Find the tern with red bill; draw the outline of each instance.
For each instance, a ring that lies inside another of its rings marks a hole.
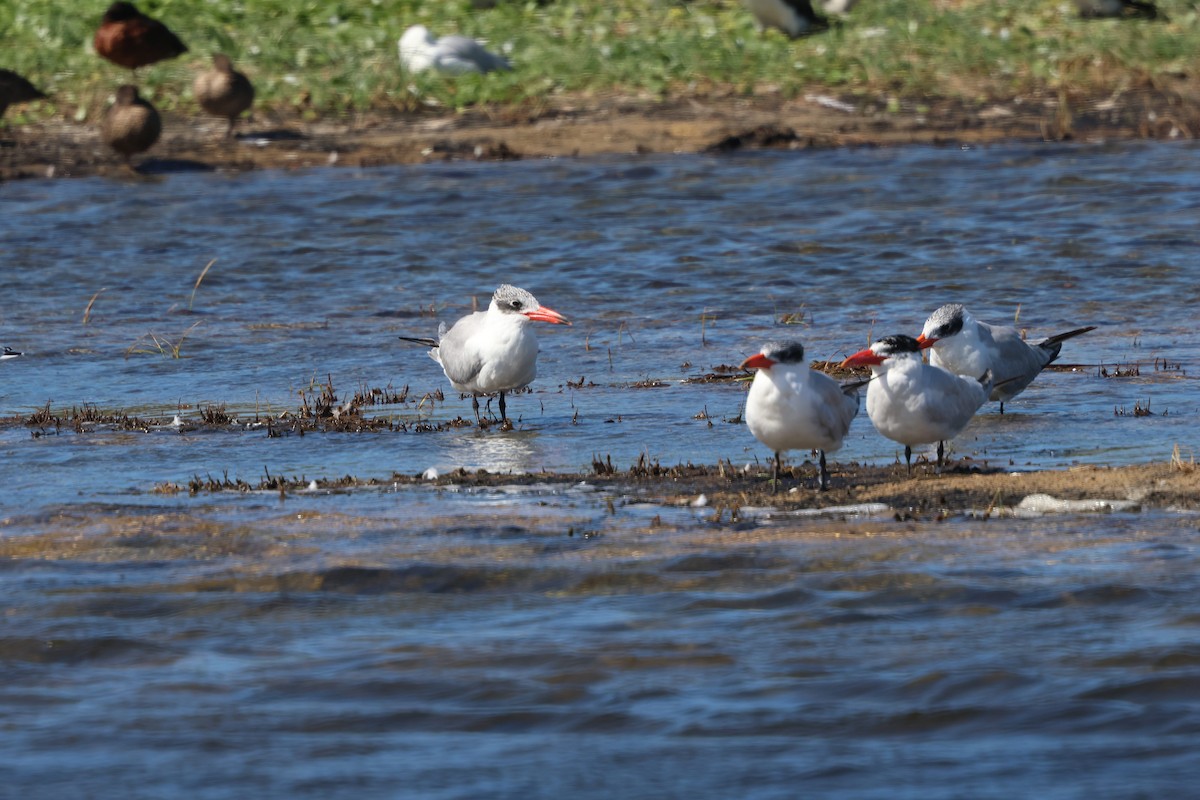
[[[943,463],[944,441],[951,439],[963,430],[979,408],[985,403],[992,388],[992,373],[986,370],[979,378],[958,375],[923,362],[918,341],[907,335],[893,335],[878,340],[868,348],[848,357],[841,366],[870,366],[873,376],[867,391],[867,410],[869,418],[883,436],[905,445],[906,464],[911,474],[912,446],[937,442],[938,467]]]
[[[819,490],[827,490],[829,481],[825,453],[838,450],[859,408],[858,383],[844,386],[833,379],[808,367],[802,344],[796,341],[766,343],[760,352],[747,358],[740,366],[744,369],[757,369],[747,398],[745,418],[751,434],[774,452],[773,488],[777,491],[782,452],[794,449],[819,451]]]
[[[946,304],[934,311],[927,320],[922,333],[916,340],[922,349],[930,349],[930,362],[956,374],[976,377],[990,370],[997,381],[990,392],[990,400],[999,401],[1002,414],[1004,403],[1024,390],[1044,368],[1058,357],[1064,341],[1095,329],[1095,326],[1088,326],[1055,335],[1037,344],[1028,344],[1015,328],[992,325],[978,321],[960,304]]]
[[[540,304],[529,291],[505,284],[496,289],[487,310],[462,317],[448,330],[443,322],[437,338],[398,337],[403,340],[430,346],[429,356],[440,364],[455,390],[471,394],[476,417],[479,413],[478,396],[498,393],[502,422],[507,422],[505,392],[523,388],[536,378],[537,338],[528,324],[532,321],[571,325],[566,317]]]

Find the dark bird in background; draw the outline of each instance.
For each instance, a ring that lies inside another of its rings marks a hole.
[[[826,30],[829,26],[829,22],[814,11],[811,0],[743,0],[744,4],[754,17],[760,30],[764,30],[769,27],[775,27],[793,38]]]
[[[101,122],[101,137],[104,142],[123,157],[127,165],[131,165],[132,156],[147,150],[159,139],[162,129],[161,118],[152,104],[140,97],[136,86],[127,84],[118,88],[115,104],[107,110]]]
[[[227,136],[232,138],[238,116],[250,107],[256,93],[249,79],[242,73],[234,69],[232,62],[226,54],[218,53],[212,57],[213,67],[197,76],[194,82],[193,89],[196,100],[205,111],[212,115],[226,118],[228,122]]]
[[[130,2],[114,2],[106,11],[94,36],[94,49],[99,55],[115,64],[132,70],[183,54],[189,50],[182,41],[161,22],[143,14]]]
[[[1081,18],[1087,19],[1124,17],[1150,19],[1166,19],[1152,2],[1143,2],[1139,0],[1074,0]]]
[[[485,10],[495,8],[502,4],[501,0],[472,0],[472,7],[479,10]],[[537,6],[546,6],[553,0],[535,0]]]
[[[46,98],[46,95],[33,86],[30,82],[20,75],[7,69],[0,69],[0,118],[10,105]]]

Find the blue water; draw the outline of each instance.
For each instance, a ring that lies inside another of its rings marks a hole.
[[[1137,464],[1196,454],[1199,148],[1151,143],[1108,147],[1006,146],[636,158],[168,176],[156,181],[60,180],[0,184],[0,342],[26,354],[0,365],[0,571],[6,611],[0,634],[0,782],[23,797],[120,796],[725,797],[1043,797],[1188,795],[1196,779],[1200,634],[1195,613],[1197,518],[1168,512],[899,524],[890,517],[711,523],[705,510],[654,506],[633,493],[566,484],[467,491],[391,485],[390,475],[467,469],[588,474],[593,459],[745,464],[770,457],[739,422],[745,384],[684,382],[754,353],[767,339],[799,337],[812,358],[839,359],[887,333],[915,333],[942,302],[963,301],[980,319],[1026,327],[1031,340],[1087,324],[1098,329],[1065,345],[1061,362],[1079,369],[1045,373],[1001,415],[991,404],[952,445],[955,454],[1011,469]],[[414,431],[472,413],[431,360],[396,336],[434,334],[504,282],[524,286],[576,324],[540,327],[539,380],[508,402],[517,429]],[[298,411],[302,393],[329,380],[342,398],[362,388],[410,386],[407,402],[363,410],[396,423],[390,431],[269,435],[263,421]],[[209,474],[254,482],[271,475],[378,478],[380,486],[346,492],[163,494],[155,488]],[[861,417],[834,461],[891,464],[898,452]],[[143,418],[143,426],[26,424],[46,404],[63,419],[77,406]],[[200,412],[220,404],[242,424],[206,427]]]

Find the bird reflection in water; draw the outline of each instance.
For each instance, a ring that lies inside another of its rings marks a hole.
[[[539,432],[531,430],[515,430],[498,434],[494,431],[490,432],[473,429],[463,431],[463,435],[454,437],[444,453],[444,463],[454,465],[455,470],[459,465],[469,471],[485,470],[490,473],[506,473],[521,474],[539,470],[547,461],[548,455],[543,447],[539,446]]]

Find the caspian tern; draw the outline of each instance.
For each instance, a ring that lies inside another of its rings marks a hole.
[[[439,327],[439,339],[406,337],[399,339],[429,346],[429,356],[440,364],[456,391],[473,394],[473,407],[478,419],[479,409],[478,396],[499,393],[499,405],[502,422],[507,422],[505,392],[525,387],[535,379],[538,348],[535,334],[528,324],[532,321],[571,325],[566,317],[540,304],[530,292],[504,283],[496,289],[487,310],[463,316],[448,330],[443,322]]]
[[[512,68],[505,58],[489,51],[480,43],[466,36],[450,34],[437,38],[425,25],[413,25],[403,34],[398,43],[399,59],[407,71],[415,73],[431,69],[446,74],[457,75],[469,72],[485,73],[498,70],[508,70]]]
[[[745,6],[755,18],[758,29],[763,30],[769,27],[775,27],[792,38],[821,31],[828,28],[828,22],[814,11],[811,0],[742,0]]]
[[[775,453],[773,487],[777,492],[782,452],[793,449],[819,450],[819,490],[827,490],[829,481],[825,453],[838,450],[859,408],[858,383],[843,387],[834,379],[808,368],[802,344],[797,341],[769,342],[740,365],[742,369],[757,369],[747,398],[745,418],[752,435]]]
[[[0,360],[5,360],[15,358],[20,356],[23,354],[5,346],[0,354]]]
[[[1034,346],[1026,342],[1015,328],[992,325],[978,321],[960,304],[947,304],[937,309],[927,320],[922,333],[916,340],[922,349],[931,348],[930,362],[957,374],[975,377],[990,369],[996,381],[989,398],[1001,403],[1000,410],[1003,414],[1003,404],[1024,390],[1042,370],[1059,356],[1063,341],[1095,329],[1095,326],[1087,326],[1053,336]]]
[[[867,414],[881,435],[905,445],[906,463],[911,474],[911,446],[937,442],[938,467],[943,463],[944,441],[952,438],[963,430],[977,410],[985,403],[992,388],[992,372],[986,371],[978,378],[957,375],[939,367],[922,362],[918,341],[907,335],[893,335],[878,340],[868,348],[848,357],[841,366],[870,366],[873,376],[867,391]]]

